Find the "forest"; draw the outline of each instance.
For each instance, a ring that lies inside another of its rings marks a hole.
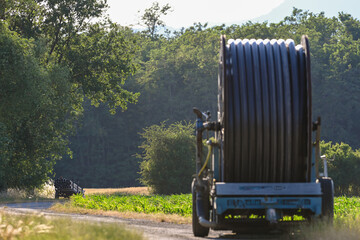
[[[141,19],[146,29],[141,31],[116,24],[106,17],[106,0],[0,0],[0,189],[11,187],[31,187],[40,185],[48,179],[61,176],[79,181],[80,185],[86,187],[119,187],[140,185],[139,179],[141,146],[143,141],[141,133],[147,128],[155,124],[169,125],[181,121],[194,121],[193,107],[210,111],[215,119],[217,102],[217,82],[220,35],[225,34],[227,38],[293,39],[298,44],[302,35],[309,35],[312,66],[313,116],[322,116],[322,141],[336,143],[347,143],[350,149],[360,149],[360,106],[360,21],[345,13],[340,12],[337,17],[329,18],[323,13],[314,13],[295,8],[278,23],[258,22],[248,22],[242,25],[221,26],[209,26],[205,23],[195,23],[192,27],[169,31],[160,18],[170,9],[170,5],[153,7],[146,10]],[[324,150],[329,151],[329,144]]]

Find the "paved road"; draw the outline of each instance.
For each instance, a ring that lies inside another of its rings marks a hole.
[[[15,203],[3,205],[0,209],[8,213],[15,214],[40,214],[40,213],[46,217],[69,217],[75,220],[109,223],[116,223],[125,225],[129,228],[142,232],[147,239],[152,240],[168,240],[191,239],[203,239],[205,238],[195,238],[192,233],[191,225],[187,224],[177,224],[157,222],[147,220],[131,219],[126,219],[114,217],[100,216],[87,215],[73,214],[57,213],[46,210],[55,202],[29,202],[27,203]],[[230,232],[221,231],[221,232],[210,231],[209,235],[206,239],[215,239],[219,240],[232,239],[238,239],[242,240],[253,239],[275,239],[284,238],[284,236],[274,235],[271,236],[267,235],[235,235]]]

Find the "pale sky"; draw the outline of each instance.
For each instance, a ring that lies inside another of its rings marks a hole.
[[[188,27],[192,25],[196,22],[206,23],[207,22],[211,25],[226,23],[239,23],[259,17],[268,13],[286,0],[157,0],[159,2],[161,6],[169,3],[173,10],[172,12],[162,18],[168,27],[177,29],[183,27]],[[129,0],[125,1],[115,0],[107,0],[110,7],[108,13],[112,20],[124,26],[136,25],[139,22],[141,14],[138,13],[139,9],[142,13],[147,8],[151,7],[152,3],[156,0]]]

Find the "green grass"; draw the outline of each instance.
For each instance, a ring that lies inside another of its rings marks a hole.
[[[0,239],[19,239],[32,240],[53,239],[51,240],[66,239],[88,240],[97,239],[112,239],[135,240],[143,240],[143,235],[127,230],[124,227],[117,224],[104,223],[102,224],[83,222],[71,221],[73,220],[65,218],[53,219],[49,219],[39,216],[18,216],[7,214],[0,212]]]
[[[191,195],[187,194],[166,196],[155,195],[151,196],[139,195],[123,195],[116,194],[112,195],[91,195],[84,198],[80,196],[72,196],[71,201],[72,206],[98,210],[128,212],[133,212],[150,214],[153,213],[176,214],[181,216],[190,217],[192,212],[191,207]]]

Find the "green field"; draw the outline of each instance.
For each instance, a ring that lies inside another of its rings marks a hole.
[[[131,212],[146,213],[148,214],[153,213],[176,214],[181,216],[190,217],[192,212],[191,207],[191,194],[173,195],[168,196],[152,195],[148,196],[142,195],[130,195],[116,194],[108,195],[102,194],[98,195],[96,194],[83,198],[80,196],[73,196],[71,199],[72,206],[77,207],[109,211]],[[335,197],[335,214],[334,219],[336,224],[352,224],[352,223],[360,225],[360,201],[360,197]]]
[[[124,195],[114,194],[112,195],[91,195],[84,198],[80,196],[74,196],[71,198],[71,202],[74,207],[80,207],[90,209],[110,211],[131,212],[144,213],[148,214],[153,213],[176,214],[181,216],[190,217],[192,212],[191,207],[191,194],[174,195],[166,196],[155,195],[151,196],[141,195]]]
[[[336,197],[335,200],[334,208],[335,214],[335,218],[334,218],[336,227],[337,226],[341,226],[351,228],[355,228],[359,230],[360,232],[360,197]]]

